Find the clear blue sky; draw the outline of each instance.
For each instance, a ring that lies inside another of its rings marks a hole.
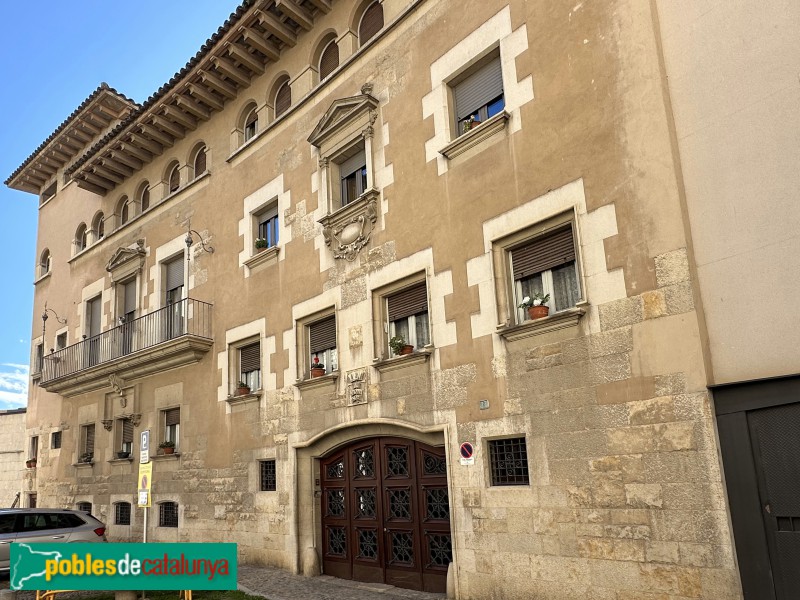
[[[241,0],[143,0],[133,3],[121,3],[96,0],[22,2],[12,0],[0,3],[0,22],[4,25],[0,40],[0,72],[4,73],[0,106],[0,181],[4,181],[81,103],[103,81],[141,104],[183,66],[239,5]],[[37,319],[32,333],[32,306],[38,197],[12,190],[3,185],[0,189],[0,266],[4,282],[4,292],[0,298],[0,410],[26,405],[31,337],[40,333],[41,320]]]

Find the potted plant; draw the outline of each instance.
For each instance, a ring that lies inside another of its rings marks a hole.
[[[469,118],[462,122],[462,133],[465,133],[476,127],[480,124],[480,120],[475,117],[477,116],[473,115],[469,117]]]
[[[255,243],[255,247],[258,252],[260,252],[264,250],[268,247],[268,243],[266,239],[264,238],[256,238]]]
[[[91,463],[93,459],[93,453],[89,452],[88,452],[81,454],[79,458],[79,463]]]
[[[518,307],[527,309],[530,319],[536,319],[548,316],[549,312],[549,308],[546,304],[550,298],[550,294],[546,294],[538,292],[533,294],[533,296],[526,296],[518,306]]]
[[[326,373],[325,365],[319,362],[319,357],[314,357],[312,366],[311,367],[311,377],[314,378],[324,376]]]
[[[406,355],[411,354],[414,348],[413,345],[407,344],[403,336],[393,336],[389,341],[389,346],[395,356]]]
[[[175,450],[175,443],[172,441],[164,441],[159,444],[159,448],[162,450],[164,454],[173,454]]]
[[[239,381],[236,388],[235,395],[240,396],[250,394],[251,390],[250,386],[244,381]]]
[[[26,467],[29,468],[35,468],[37,464],[37,458],[35,457],[31,458],[26,461]]]
[[[130,451],[120,450],[122,451],[117,451],[116,455],[118,459],[125,459],[129,458],[130,454]]]

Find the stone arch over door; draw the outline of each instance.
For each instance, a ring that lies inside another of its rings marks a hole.
[[[444,426],[426,427],[386,420],[387,421],[348,424],[336,427],[321,433],[302,445],[294,445],[296,451],[297,495],[297,520],[298,568],[306,575],[315,575],[322,572],[323,556],[323,529],[322,518],[323,484],[321,469],[322,463],[338,451],[349,450],[363,442],[379,439],[399,439],[418,444],[420,449],[436,449],[449,466],[450,458],[446,452],[447,431]],[[452,492],[450,478],[445,476],[444,484],[449,496]],[[395,583],[402,585],[402,580]]]

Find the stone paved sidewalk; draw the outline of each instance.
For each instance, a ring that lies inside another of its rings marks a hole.
[[[270,567],[239,565],[238,570],[239,589],[246,593],[263,597],[269,600],[443,600],[446,596],[442,594],[435,594],[403,589],[381,584],[371,584],[344,580],[324,575],[312,578],[292,574],[286,571]]]

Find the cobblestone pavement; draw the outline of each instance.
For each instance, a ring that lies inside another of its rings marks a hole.
[[[402,589],[382,584],[364,583],[344,580],[324,575],[312,578],[292,574],[284,570],[268,567],[239,565],[238,570],[239,589],[249,594],[261,596],[270,600],[444,600],[445,594],[434,594]]]
[[[344,580],[324,575],[317,577],[309,578],[272,567],[239,565],[238,570],[239,589],[248,594],[265,598],[269,600],[445,600],[445,594],[435,594],[403,589],[381,584],[371,584]],[[99,595],[104,592],[77,592],[58,596],[66,600],[72,600]],[[17,592],[16,600],[35,600],[35,592]],[[8,574],[0,576],[0,590],[9,588]]]

